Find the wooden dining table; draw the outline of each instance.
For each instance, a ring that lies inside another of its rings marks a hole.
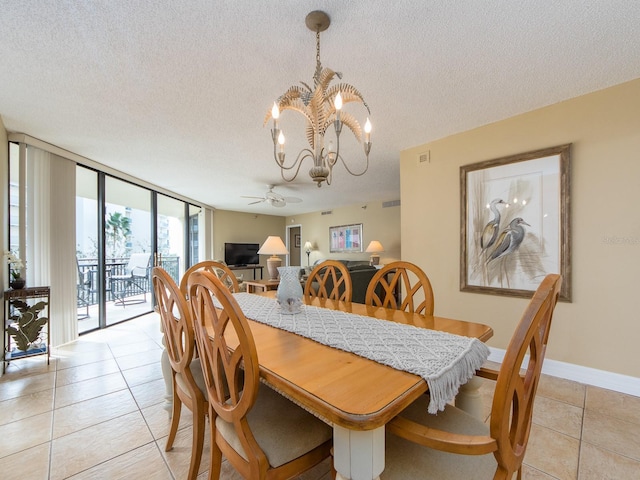
[[[256,346],[261,378],[268,385],[332,426],[334,431],[334,466],[337,472],[337,479],[369,480],[378,478],[384,467],[385,424],[428,390],[426,381],[419,376],[396,369],[342,350],[324,345],[304,337],[248,319]],[[410,313],[362,304],[321,299],[313,299],[307,304],[330,309],[340,310],[360,315],[476,338],[486,342],[494,333],[489,326],[478,323]],[[272,291],[259,294],[273,298],[276,292]],[[231,348],[235,347],[231,338],[226,338]],[[471,391],[471,398],[480,398]]]

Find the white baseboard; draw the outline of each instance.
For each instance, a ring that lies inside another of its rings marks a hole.
[[[545,374],[574,381],[581,383],[640,397],[640,378],[633,377],[605,371],[576,365],[549,359],[545,359],[542,370]],[[490,353],[489,360],[501,364],[505,354],[505,350],[490,347]]]

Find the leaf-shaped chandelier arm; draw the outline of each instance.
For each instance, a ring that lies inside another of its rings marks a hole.
[[[326,92],[331,81],[333,80],[334,76],[340,79],[342,78],[342,73],[336,72],[329,68],[323,68],[320,75],[316,89],[320,89]]]
[[[282,95],[275,102],[281,112],[288,109],[298,111],[307,117],[308,115],[306,111],[308,100],[305,103],[303,97],[309,94],[307,91],[297,86],[292,86]],[[263,125],[264,127],[273,117],[273,113],[271,108],[266,113]]]
[[[322,136],[324,135],[324,131],[321,131],[325,123],[326,114],[325,113],[325,99],[323,95],[321,90],[317,89],[314,93],[311,99],[309,106],[310,114],[311,118],[311,122],[315,131]]]
[[[326,95],[331,98],[335,98],[335,97],[339,91],[340,93],[344,104],[354,102],[363,104],[369,114],[370,114],[370,110],[368,105],[365,101],[362,95],[356,88],[349,84],[344,83],[340,83],[332,86],[331,88],[327,90]]]
[[[315,148],[315,131],[312,124],[311,123],[307,123],[305,130],[306,137],[309,144],[312,150],[316,149]]]
[[[341,112],[340,118],[343,124],[347,126],[351,131],[356,139],[357,139],[358,143],[362,143],[362,130],[358,121],[349,113],[345,112]]]

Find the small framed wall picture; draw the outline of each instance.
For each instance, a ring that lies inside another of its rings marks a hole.
[[[362,224],[352,224],[350,225],[334,226],[329,228],[330,242],[330,253],[354,253],[363,251],[362,240]]]

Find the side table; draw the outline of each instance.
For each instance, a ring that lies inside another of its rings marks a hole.
[[[255,293],[273,290],[277,289],[279,284],[279,280],[264,280],[244,280],[243,282],[246,286],[247,293]]]

